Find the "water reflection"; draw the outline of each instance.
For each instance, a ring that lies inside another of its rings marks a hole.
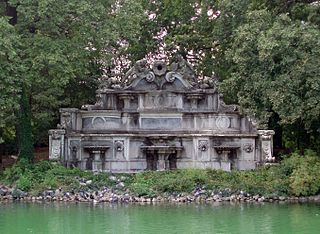
[[[85,203],[81,204],[61,203],[0,203],[0,233],[114,233],[282,233],[317,233],[320,228],[320,206],[317,204],[248,204],[242,203],[230,204],[214,203],[205,205],[193,204],[151,204],[147,205],[137,204],[95,204]]]

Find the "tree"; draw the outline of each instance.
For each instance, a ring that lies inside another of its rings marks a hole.
[[[7,6],[16,10],[16,24],[9,26],[10,17],[2,17],[0,22],[5,31],[1,30],[0,46],[5,48],[0,55],[6,59],[0,61],[1,67],[1,81],[3,92],[0,97],[0,101],[4,104],[2,108],[9,111],[3,113],[5,119],[2,123],[3,129],[10,123],[6,119],[13,115],[17,131],[16,135],[20,140],[25,138],[19,136],[31,136],[29,125],[32,126],[36,142],[41,141],[41,137],[47,135],[47,131],[57,119],[59,107],[67,106],[71,103],[78,103],[75,99],[87,100],[89,95],[94,97],[94,92],[97,86],[97,80],[101,75],[106,64],[112,62],[115,47],[119,50],[122,46],[117,46],[123,35],[136,41],[136,31],[141,29],[140,19],[145,17],[137,4],[132,1],[76,0],[65,1],[59,0],[22,1],[18,0],[7,1]],[[77,93],[73,92],[74,87],[78,87],[79,83],[83,88]],[[127,12],[134,7],[136,12]],[[25,130],[30,132],[27,134],[19,132]],[[32,142],[30,138],[26,144],[30,145]],[[19,144],[21,155],[23,146]],[[26,127],[21,127],[21,123],[25,123]]]
[[[284,129],[283,139],[287,142],[294,142],[293,147],[315,146],[320,139],[319,134],[320,123],[319,118],[319,71],[317,67],[319,55],[319,41],[320,9],[318,1],[305,0],[289,1],[254,0],[250,1],[236,0],[189,0],[185,1],[177,0],[152,1],[146,0],[77,0],[64,1],[60,0],[44,0],[34,1],[11,0],[6,2],[6,15],[17,16],[12,18],[2,17],[0,21],[1,30],[0,35],[0,67],[1,89],[0,100],[1,108],[0,133],[4,139],[9,139],[20,107],[23,87],[31,108],[31,121],[35,141],[39,142],[46,137],[47,131],[57,119],[59,107],[70,106],[80,107],[83,103],[93,101],[94,93],[102,74],[110,76],[118,76],[126,71],[132,62],[145,57],[150,58],[152,53],[157,53],[156,58],[167,59],[178,53],[194,65],[200,78],[206,76],[218,75],[220,82],[220,90],[224,92],[227,101],[240,103],[246,113],[256,116],[260,121],[262,127],[277,128],[276,142],[282,142],[282,129]],[[16,23],[14,27],[8,24]]]
[[[319,102],[317,101],[319,94],[319,37],[320,7],[318,2],[309,0],[289,1],[276,1],[256,0],[252,1],[234,0],[200,1],[195,0],[185,1],[174,0],[172,1],[142,1],[148,10],[151,19],[147,27],[152,36],[146,38],[149,51],[157,51],[156,46],[159,45],[168,58],[174,53],[178,52],[195,65],[199,75],[210,76],[215,72],[219,76],[220,88],[225,94],[227,101],[237,102],[243,107],[243,111],[255,117],[259,120],[261,128],[276,128],[275,144],[281,147],[283,139],[287,144],[294,141],[293,148],[315,147],[320,139],[319,134]]]
[[[288,129],[284,135],[288,137],[294,137],[296,142],[295,146],[299,148],[313,147],[310,140],[319,140],[320,106],[319,100],[320,88],[319,70],[320,41],[319,26],[309,21],[296,20],[285,14],[275,15],[267,10],[251,11],[246,14],[246,22],[239,27],[235,33],[233,43],[226,53],[228,60],[232,62],[231,75],[222,82],[221,88],[230,95],[236,94],[239,102],[246,112],[255,115],[266,126],[273,116],[277,115],[284,130]]]
[[[23,66],[15,66],[16,62],[19,61],[19,55],[18,57],[20,40],[19,36],[16,32],[14,27],[8,23],[8,18],[1,17],[0,20],[0,65],[1,63],[0,70],[1,68],[0,75],[0,130],[0,143],[7,139],[6,134],[13,125],[14,112],[18,109],[18,100],[17,93],[22,92],[19,83],[18,74],[23,72]]]

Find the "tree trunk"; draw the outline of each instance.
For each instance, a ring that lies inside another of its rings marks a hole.
[[[18,114],[17,112],[17,128],[16,128],[19,152],[19,159],[23,159],[22,158],[26,159],[31,162],[34,159],[33,152],[32,127],[31,122],[31,110],[28,95],[28,91],[27,93],[26,87],[23,87],[20,99],[20,109]]]

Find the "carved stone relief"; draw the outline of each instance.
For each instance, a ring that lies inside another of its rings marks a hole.
[[[155,79],[155,75],[151,72],[149,72],[144,76],[148,83],[149,82],[150,83],[154,81]]]
[[[54,160],[54,159],[58,160],[60,157],[61,149],[61,145],[60,140],[53,140],[51,146],[51,153],[50,157],[51,155],[50,159]]]
[[[208,144],[209,144],[208,140],[199,140],[198,143],[198,148],[199,150],[204,152],[208,150]]]
[[[274,159],[274,157],[272,157],[271,146],[270,142],[268,141],[262,141],[262,150],[266,161],[273,161]]]
[[[124,140],[115,140],[114,143],[114,147],[115,153],[114,157],[117,159],[123,160],[124,158],[125,160],[124,149]]]
[[[178,55],[175,55],[172,62],[171,61],[170,67],[173,72],[176,72],[182,74],[183,78],[188,81],[191,85],[196,85],[197,82],[194,70],[192,68],[191,64],[188,63],[181,55],[177,54]]]
[[[253,144],[251,143],[247,143],[243,145],[243,150],[248,153],[251,153],[253,150]]]
[[[102,117],[94,117],[92,120],[92,125],[94,128],[98,128],[102,127],[106,124],[106,120]]]
[[[165,77],[166,81],[170,83],[174,82],[176,78],[181,79],[182,79],[182,75],[180,73],[174,72],[168,72]]]
[[[216,76],[214,74],[212,77],[208,77],[206,76],[201,80],[200,81],[200,88],[205,89],[211,89],[216,88],[217,84],[217,80],[218,80]]]
[[[53,141],[54,140],[60,140],[62,135],[61,136],[61,132],[60,134],[57,130],[53,130],[51,134],[53,134],[51,136]]]
[[[146,74],[148,71],[147,60],[143,59],[142,60],[138,60],[131,69],[129,69],[125,75],[125,82],[128,84],[130,84],[132,81],[140,76],[146,75]]]
[[[223,116],[219,116],[216,120],[216,126],[220,129],[226,129],[230,127],[230,119],[227,117]]]
[[[116,140],[114,143],[115,150],[118,152],[122,152],[124,149],[124,141],[122,140]]]
[[[70,144],[69,146],[71,154],[71,159],[73,160],[77,159],[77,155],[80,148],[80,141],[76,140],[72,140],[71,142],[70,140]]]
[[[220,93],[219,96],[219,108],[218,106],[219,111],[224,112],[234,112],[239,111],[239,106],[237,105],[229,105],[225,104],[224,100],[223,99],[223,94]]]

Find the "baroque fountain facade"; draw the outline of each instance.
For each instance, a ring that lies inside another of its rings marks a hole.
[[[116,172],[134,172],[148,170],[160,170],[190,168],[209,168],[227,170],[237,169],[242,170],[253,169],[268,161],[272,161],[272,138],[275,131],[269,130],[257,130],[256,126],[251,119],[241,114],[237,105],[225,105],[222,95],[217,90],[215,78],[197,79],[192,67],[182,57],[178,57],[169,65],[162,61],[156,61],[151,65],[145,60],[137,61],[134,65],[121,79],[115,78],[106,79],[97,91],[97,102],[93,105],[85,105],[81,109],[73,108],[60,108],[61,122],[56,129],[49,130],[49,159],[60,161],[68,167],[78,167],[85,170]]]

